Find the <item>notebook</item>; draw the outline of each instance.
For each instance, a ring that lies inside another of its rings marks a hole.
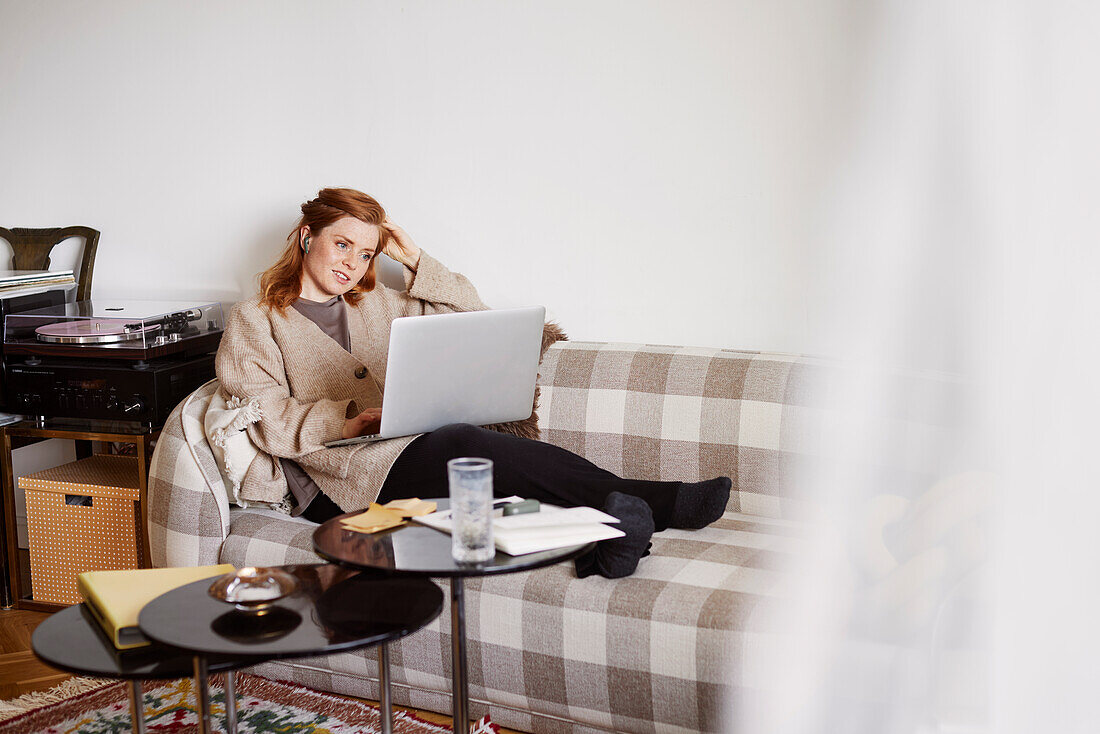
[[[591,507],[562,508],[542,503],[539,512],[506,516],[499,507],[494,511],[493,530],[494,542],[498,550],[514,556],[625,536],[624,532],[608,524],[619,524],[619,519]],[[448,533],[452,530],[450,511],[446,511],[411,518],[411,520]],[[502,500],[506,502],[518,502],[524,498],[516,496]],[[503,502],[497,499],[496,504]]]
[[[201,579],[219,576],[237,570],[230,564],[195,567],[94,571],[80,573],[77,578],[77,590],[85,600],[86,606],[118,649],[127,649],[151,644],[138,627],[138,614],[148,602],[173,589]]]

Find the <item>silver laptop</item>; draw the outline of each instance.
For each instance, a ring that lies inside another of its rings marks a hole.
[[[482,311],[399,318],[392,322],[385,382],[383,407],[379,433],[328,442],[325,447],[344,446],[427,432],[452,423],[480,425],[525,419],[531,415],[540,354],[545,310],[542,306]]]

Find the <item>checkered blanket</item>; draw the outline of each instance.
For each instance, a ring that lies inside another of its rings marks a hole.
[[[734,489],[725,517],[701,531],[669,530],[655,535],[652,551],[632,577],[613,581],[597,577],[577,579],[569,563],[525,574],[470,580],[466,587],[470,688],[473,712],[512,728],[541,732],[625,731],[630,732],[720,731],[723,708],[752,695],[752,682],[741,679],[739,661],[742,651],[773,636],[786,603],[785,560],[800,547],[800,527],[813,502],[798,494],[798,470],[816,456],[812,426],[821,416],[808,400],[825,369],[810,359],[785,355],[631,344],[566,342],[550,348],[540,368],[541,404],[538,410],[543,439],[573,451],[610,470],[632,478],[694,480],[724,474],[733,477]],[[149,488],[151,544],[156,566],[227,562],[238,566],[317,562],[310,543],[314,524],[268,510],[230,509],[218,487],[221,480],[201,430],[201,412],[214,388],[207,384],[176,409],[165,428],[152,462]],[[430,626],[392,647],[392,677],[395,702],[445,712],[450,708],[450,652],[449,611]],[[376,697],[376,663],[372,651],[263,665],[261,673],[340,693]]]

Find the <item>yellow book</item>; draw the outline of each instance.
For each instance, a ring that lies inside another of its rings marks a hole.
[[[148,602],[173,589],[201,579],[219,576],[237,570],[230,564],[206,566],[192,567],[98,571],[83,572],[77,576],[77,588],[89,609],[118,649],[127,649],[151,644],[138,627],[138,614]]]

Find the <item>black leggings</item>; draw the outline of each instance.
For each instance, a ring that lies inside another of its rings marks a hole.
[[[446,461],[461,457],[477,457],[493,460],[493,494],[499,498],[515,495],[561,506],[588,506],[602,508],[609,494],[616,491],[641,498],[649,505],[658,531],[668,528],[676,495],[682,483],[624,479],[567,450],[544,442],[516,437],[467,424],[451,424],[419,437],[406,447],[392,466],[376,500],[381,504],[397,498],[415,497],[426,498],[448,496]],[[307,519],[320,523],[342,512],[339,507],[323,494],[318,494],[302,515]]]

